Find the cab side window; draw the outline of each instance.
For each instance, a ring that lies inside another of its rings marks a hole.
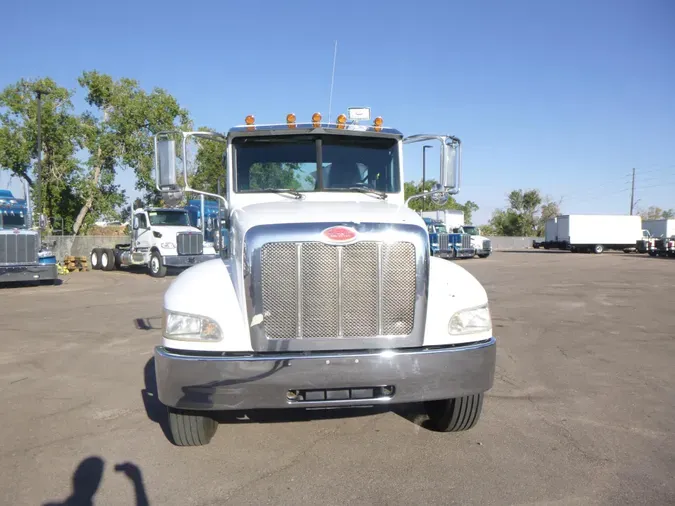
[[[142,229],[147,229],[148,227],[147,218],[145,214],[139,214],[138,217],[139,228]]]

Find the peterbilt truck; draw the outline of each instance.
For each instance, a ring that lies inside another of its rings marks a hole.
[[[323,408],[409,404],[425,409],[431,428],[450,433],[474,428],[481,414],[485,392],[493,386],[496,351],[487,294],[477,279],[459,265],[431,256],[428,233],[423,219],[408,207],[409,200],[425,196],[440,204],[457,191],[461,164],[461,140],[450,135],[417,135],[406,137],[398,130],[384,126],[380,116],[367,126],[358,122],[364,115],[361,109],[357,114],[340,114],[334,123],[323,122],[317,112],[310,122],[297,122],[293,113],[281,124],[256,124],[253,115],[224,134],[204,132],[162,132],[155,137],[155,176],[164,200],[179,200],[184,192],[195,192],[188,184],[187,168],[178,171],[177,142],[183,142],[183,168],[188,166],[185,143],[194,138],[222,143],[227,183],[221,202],[227,209],[225,221],[230,247],[220,258],[200,263],[174,278],[163,299],[162,340],[153,350],[158,400],[167,407],[171,440],[178,446],[207,445],[217,429],[217,412],[231,410]],[[439,142],[441,150],[439,183],[430,191],[404,199],[403,145],[418,142]]]
[[[425,223],[429,234],[430,246],[430,254],[437,257],[449,259],[466,258],[473,258],[476,253],[475,249],[471,243],[471,237],[469,234],[448,232],[445,223],[425,217],[422,217]]]
[[[42,284],[55,284],[58,277],[56,257],[49,247],[42,242],[41,235],[41,230],[34,230],[32,220],[32,209],[28,184],[24,183],[24,199],[17,199],[10,190],[0,190],[0,284],[20,282],[38,282]]]
[[[202,230],[191,225],[188,213],[184,208],[159,208],[151,207],[146,209],[140,208],[132,210],[132,226],[129,243],[118,244],[111,248],[97,247],[91,250],[90,262],[93,269],[109,271],[123,267],[138,266],[146,266],[150,275],[154,277],[165,277],[168,267],[177,268],[186,268],[208,260],[219,258],[212,243],[205,242]]]

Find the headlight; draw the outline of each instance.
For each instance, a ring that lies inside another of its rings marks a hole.
[[[172,311],[164,310],[163,325],[163,336],[169,339],[197,341],[218,341],[222,339],[222,333],[219,325],[209,318],[202,316],[177,313]]]
[[[455,313],[449,320],[448,329],[449,334],[454,335],[459,335],[476,333],[491,330],[491,318],[488,304],[483,306],[462,310]]]
[[[173,243],[171,242],[167,242],[165,243],[161,243],[161,248],[166,249],[175,249],[176,247],[177,246]]]

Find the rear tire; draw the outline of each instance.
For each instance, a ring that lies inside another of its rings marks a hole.
[[[115,269],[115,262],[114,253],[110,248],[106,248],[101,250],[101,258],[100,256],[101,269],[105,271],[111,271]]]
[[[207,416],[201,415],[195,412],[179,410],[174,408],[168,408],[169,426],[173,442],[176,446],[200,446],[208,444],[217,430],[218,424],[215,420]]]
[[[484,394],[481,393],[457,398],[424,402],[429,421],[432,429],[441,432],[456,432],[468,430],[474,427],[478,421],[481,414]]]
[[[593,252],[596,254],[602,254],[604,250],[604,249],[603,245],[595,245],[593,249]]]
[[[154,251],[151,256],[149,267],[150,275],[154,277],[164,277],[167,272],[167,268],[164,264],[161,256],[158,251]]]
[[[91,266],[93,270],[100,270],[101,268],[101,248],[94,248],[91,253],[90,258],[90,260]]]

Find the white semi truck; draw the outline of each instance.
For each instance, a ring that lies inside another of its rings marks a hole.
[[[485,392],[493,386],[496,349],[486,291],[475,277],[457,264],[430,256],[429,238],[423,219],[408,207],[404,195],[403,144],[438,141],[441,151],[439,184],[428,195],[439,204],[458,191],[461,140],[449,135],[418,135],[406,138],[398,130],[383,126],[381,117],[366,126],[355,121],[368,115],[361,108],[351,119],[341,113],[334,124],[323,122],[317,112],[308,123],[298,123],[291,113],[283,124],[257,125],[253,116],[224,135],[202,132],[165,132],[155,136],[157,188],[171,200],[190,190],[186,173],[177,173],[176,142],[182,139],[184,161],[187,157],[186,142],[194,137],[222,142],[227,174],[226,194],[219,198],[227,208],[225,224],[230,246],[218,259],[206,261],[180,274],[166,291],[163,302],[162,342],[154,350],[158,398],[167,407],[171,437],[176,445],[208,444],[217,428],[216,412],[226,410],[347,407],[417,403],[425,408],[434,429],[446,432],[471,429],[480,417]]]
[[[190,223],[188,211],[182,208],[157,208],[152,207],[145,209],[140,208],[131,211],[133,216],[129,243],[116,245],[112,248],[95,247],[91,252],[90,262],[93,269],[109,271],[117,268],[135,266],[146,266],[150,275],[154,277],[165,277],[168,267],[177,268],[186,268],[207,260],[219,258],[213,243],[204,242],[204,232]]]

